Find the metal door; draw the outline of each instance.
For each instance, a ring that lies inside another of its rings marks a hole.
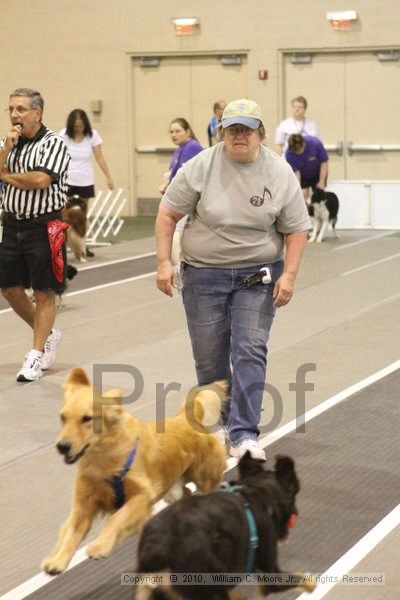
[[[329,179],[370,180],[398,179],[400,171],[400,121],[397,116],[397,106],[400,89],[400,61],[379,61],[376,52],[344,52],[342,53],[311,54],[311,62],[307,64],[292,63],[290,54],[284,56],[284,98],[286,114],[291,115],[290,104],[291,99],[299,95],[306,96],[309,106],[307,115],[318,122],[322,139],[329,151],[330,161]]]
[[[246,56],[242,56],[241,64],[223,65],[219,56],[161,56],[158,66],[144,66],[140,58],[133,59],[132,95],[134,108],[133,131],[135,154],[134,170],[136,181],[136,198],[159,198],[158,189],[168,168],[171,155],[174,149],[168,133],[169,124],[174,118],[183,117],[188,120],[203,147],[208,147],[207,127],[212,115],[212,109],[214,102],[220,99],[228,100],[235,98],[248,96]]]
[[[347,179],[391,180],[400,178],[400,121],[398,113],[400,90],[400,61],[382,61],[378,60],[376,53],[350,53],[346,55],[345,66],[346,105],[345,113],[346,150],[346,167]]]
[[[345,179],[345,158],[343,154],[343,145],[345,138],[345,107],[344,54],[315,54],[311,56],[312,62],[308,63],[292,63],[292,54],[284,56],[284,117],[292,116],[291,105],[291,100],[300,95],[305,97],[308,103],[307,116],[317,122],[323,143],[329,150],[329,180]]]

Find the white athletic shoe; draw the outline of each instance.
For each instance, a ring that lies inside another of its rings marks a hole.
[[[50,368],[54,364],[56,356],[56,349],[61,339],[61,331],[53,328],[46,341],[42,358],[41,362],[41,366],[42,370],[46,370]]]
[[[26,382],[38,380],[42,375],[41,361],[42,355],[35,350],[32,350],[26,354],[24,360],[22,367],[17,375],[17,382]]]
[[[256,440],[246,439],[237,446],[231,446],[230,450],[230,454],[232,457],[241,458],[248,450],[253,458],[264,461],[266,461],[266,455],[263,449],[261,448]]]

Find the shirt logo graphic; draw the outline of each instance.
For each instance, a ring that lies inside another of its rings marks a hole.
[[[250,203],[254,206],[258,207],[263,205],[264,203],[265,198],[265,194],[268,193],[270,197],[271,200],[272,198],[272,197],[271,193],[268,188],[264,187],[263,197],[255,195],[250,198]]]

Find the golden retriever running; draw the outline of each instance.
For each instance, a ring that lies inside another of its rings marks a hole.
[[[84,371],[77,368],[71,371],[64,384],[64,401],[61,411],[62,430],[57,442],[58,451],[64,455],[67,465],[79,460],[78,471],[71,514],[61,529],[58,545],[54,552],[42,562],[42,567],[48,574],[59,574],[65,570],[79,545],[91,527],[94,517],[99,513],[113,513],[97,537],[88,547],[89,558],[100,558],[108,556],[117,544],[139,530],[151,513],[152,506],[167,493],[174,484],[180,480],[182,486],[192,480],[202,492],[208,492],[220,484],[225,466],[225,451],[215,435],[209,432],[207,425],[214,425],[219,419],[221,404],[225,399],[226,385],[222,381],[205,388],[197,388],[189,396],[177,416],[158,423],[144,424],[121,407],[122,391],[112,389],[102,397],[91,386]],[[123,498],[116,490],[113,478],[118,478]],[[123,506],[117,508],[118,499]]]

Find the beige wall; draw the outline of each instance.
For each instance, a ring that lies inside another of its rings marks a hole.
[[[245,3],[234,0],[196,0],[0,0],[0,54],[1,96],[5,108],[10,90],[23,85],[39,89],[45,97],[45,124],[56,131],[64,126],[66,116],[72,108],[81,107],[90,112],[90,100],[103,100],[103,111],[100,117],[92,117],[92,122],[104,138],[104,151],[117,185],[123,187],[128,197],[128,212],[134,215],[136,208],[134,189],[135,182],[132,121],[130,113],[131,75],[130,55],[141,53],[223,52],[248,49],[249,96],[261,104],[267,117],[267,125],[271,138],[283,111],[280,84],[280,49],[333,49],[383,47],[399,47],[400,0],[353,0],[347,4],[336,0],[249,0]],[[358,11],[359,21],[350,33],[340,33],[332,30],[326,18],[326,11],[350,9]],[[201,34],[190,38],[176,38],[171,22],[174,16],[197,16],[201,22]],[[258,81],[257,72],[260,68],[269,69],[268,81]],[[104,177],[96,171],[97,189],[104,188]],[[0,130],[7,128],[7,115],[0,116]],[[179,81],[170,81],[171,85],[179,92]],[[163,90],[155,90],[161,97]]]

